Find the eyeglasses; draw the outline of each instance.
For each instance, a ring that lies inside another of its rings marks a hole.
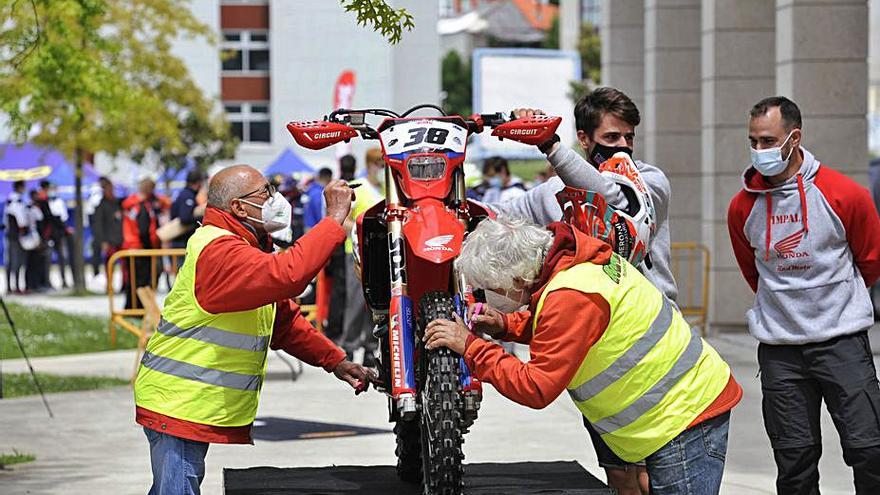
[[[278,189],[272,184],[267,182],[265,185],[259,188],[244,195],[238,197],[237,199],[242,199],[247,198],[259,193],[265,193],[267,198],[271,198],[275,193]]]

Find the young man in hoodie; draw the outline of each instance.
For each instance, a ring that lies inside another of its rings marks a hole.
[[[803,137],[801,115],[797,105],[785,97],[772,97],[759,101],[750,112],[751,165],[743,175],[744,188],[732,199],[728,214],[728,227],[735,254],[742,273],[756,295],[754,306],[747,313],[749,331],[759,340],[758,359],[761,372],[764,421],[778,469],[777,492],[787,494],[818,494],[818,462],[821,454],[820,405],[824,399],[841,439],[845,463],[853,468],[856,494],[880,494],[880,392],[867,332],[874,322],[868,288],[880,275],[880,219],[868,191],[844,175],[824,165],[801,145]]]
[[[576,105],[574,112],[578,141],[585,151],[587,161],[570,148],[560,145],[558,136],[539,146],[558,175],[531,189],[524,195],[511,201],[489,204],[496,211],[510,216],[524,218],[540,225],[547,225],[563,218],[555,194],[566,185],[597,192],[603,196],[609,205],[623,209],[629,205],[620,186],[598,172],[598,166],[617,152],[622,151],[632,155],[635,138],[635,129],[640,123],[640,111],[628,96],[615,88],[600,87],[580,99]],[[671,302],[676,302],[678,292],[676,283],[670,268],[670,232],[668,218],[670,183],[660,168],[635,159],[636,165],[649,190],[656,215],[657,230],[649,248],[649,256],[638,268]],[[585,418],[584,423],[590,434],[600,465],[605,469],[609,485],[623,495],[648,494],[648,479],[643,462],[625,462],[609,449],[600,436]],[[530,109],[519,109],[514,112],[517,117],[530,116],[543,111]]]

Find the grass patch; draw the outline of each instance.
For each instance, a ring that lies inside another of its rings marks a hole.
[[[93,316],[70,314],[55,310],[38,307],[29,307],[15,303],[6,303],[26,351],[30,357],[49,356],[103,351],[115,349],[110,345],[107,319]],[[19,348],[4,316],[0,313],[0,359],[22,358]],[[130,332],[118,331],[116,349],[137,348],[137,338]]]
[[[13,449],[13,454],[0,454],[0,468],[12,465],[17,464],[25,463],[34,461],[37,458],[33,455],[20,452],[16,449]]]
[[[95,390],[117,386],[128,385],[129,381],[117,378],[96,376],[66,376],[50,374],[37,373],[37,378],[45,393],[50,393],[89,390]],[[38,394],[38,391],[29,373],[16,373],[12,374],[3,374],[3,388],[4,398],[12,398]]]

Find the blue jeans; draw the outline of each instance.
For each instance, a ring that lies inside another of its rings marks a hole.
[[[150,443],[150,449],[153,483],[148,495],[200,495],[200,484],[204,477],[205,471],[205,458],[209,444],[179,438],[150,429],[143,428]]]
[[[655,495],[710,495],[719,493],[723,473],[727,448],[730,412],[688,428],[645,460],[650,480],[650,494]]]

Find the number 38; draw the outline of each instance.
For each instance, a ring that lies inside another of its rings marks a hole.
[[[423,143],[441,145],[445,144],[449,131],[441,128],[430,128],[421,127],[417,128],[413,128],[409,130],[410,137],[410,141],[403,146],[407,147],[414,146]]]

